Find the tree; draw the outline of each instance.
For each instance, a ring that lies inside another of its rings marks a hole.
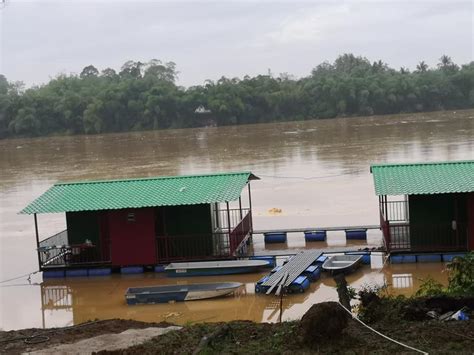
[[[0,95],[5,95],[9,92],[8,91],[9,84],[5,76],[0,74]]]
[[[104,104],[99,100],[95,99],[92,103],[90,103],[87,107],[84,112],[83,120],[84,128],[84,133],[101,133],[104,127],[104,123],[100,112]]]
[[[142,69],[144,66],[144,64],[138,61],[139,62],[132,61],[130,60],[123,64],[123,65],[119,74],[122,78],[129,78],[138,79],[142,77]]]
[[[84,79],[85,78],[96,77],[99,75],[99,71],[93,65],[89,65],[84,68],[80,74],[80,77]]]
[[[405,67],[401,67],[400,69],[400,73],[404,75],[404,74],[408,74],[410,73],[409,69]]]
[[[417,64],[416,69],[416,71],[420,73],[424,73],[428,70],[428,66],[425,61],[421,61]]]
[[[102,69],[101,75],[102,77],[110,79],[114,79],[118,77],[118,76],[115,70],[111,68],[107,68],[103,70]]]
[[[348,53],[340,56],[333,62],[324,62],[316,66],[308,76],[297,79],[290,74],[245,76],[241,79],[223,77],[216,81],[207,80],[203,84],[187,88],[178,87],[175,83],[178,74],[175,63],[153,59],[146,63],[128,61],[122,66],[119,75],[113,68],[105,68],[101,73],[92,65],[85,67],[79,75],[58,75],[43,85],[25,89],[21,82],[10,82],[0,74],[0,138],[6,137],[113,132],[202,126],[212,124],[224,125],[321,118],[344,116],[400,113],[444,109],[457,109],[474,107],[474,61],[459,67],[446,55],[441,58],[438,66],[429,70],[425,61],[418,62],[416,72],[411,73],[405,68],[396,71],[381,60],[370,62],[365,58]],[[200,104],[212,112],[208,116],[196,115],[195,110]]]
[[[388,65],[381,60],[375,62],[373,62],[372,67],[372,68],[375,73],[382,73],[388,71],[389,69]]]
[[[169,62],[164,64],[159,60],[153,59],[145,65],[144,76],[145,78],[150,77],[160,80],[166,81],[174,83],[177,77],[176,66],[175,62]]]
[[[452,61],[451,57],[450,57],[446,55],[442,55],[439,60],[438,67],[442,70],[446,72],[451,72],[456,71],[460,68]]]

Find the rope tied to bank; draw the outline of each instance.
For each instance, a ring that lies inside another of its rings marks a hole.
[[[13,281],[26,277],[28,281],[31,281],[31,276],[39,272],[40,271],[35,271],[33,272],[32,272],[22,275],[9,279],[0,281],[0,284],[6,283],[12,281]]]
[[[355,320],[373,332],[386,339],[397,344],[402,346],[406,348],[423,354],[428,355],[429,353],[418,349],[391,338],[385,335],[366,324],[362,321],[349,310],[345,307],[339,302],[338,303],[346,312],[350,314],[351,318]]]

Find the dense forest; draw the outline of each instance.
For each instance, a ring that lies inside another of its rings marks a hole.
[[[10,82],[0,74],[0,138],[60,134],[85,134],[125,131],[193,127],[212,125],[225,125],[352,116],[469,108],[474,106],[474,61],[460,67],[444,54],[436,68],[430,68],[423,60],[412,73],[406,67],[396,70],[381,61],[371,63],[368,59],[350,54],[340,55],[333,63],[325,62],[315,67],[309,76],[297,80],[289,74],[246,76],[242,79],[221,77],[217,82],[207,81],[202,85],[185,88],[176,85],[177,71],[174,63],[155,60],[146,63],[127,61],[118,72],[110,68],[100,71],[92,65],[85,67],[79,75],[60,75],[43,85],[24,89],[22,82]]]

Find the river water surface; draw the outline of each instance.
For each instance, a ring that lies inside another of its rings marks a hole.
[[[5,140],[0,141],[0,282],[37,270],[33,217],[17,213],[56,181],[138,177],[236,171],[251,171],[262,179],[251,183],[255,229],[378,224],[378,203],[369,169],[371,163],[474,159],[474,111],[464,111],[373,117],[347,118],[228,127],[189,129],[104,135]],[[0,328],[5,330],[29,327],[46,327],[76,324],[87,320],[117,317],[151,321],[167,320],[174,323],[247,319],[258,321],[277,321],[278,313],[277,298],[253,294],[254,284],[263,274],[187,279],[168,279],[161,274],[146,273],[142,275],[48,280],[44,282],[39,274],[0,284]],[[223,280],[243,282],[245,286],[234,296],[220,299],[161,305],[127,307],[124,302],[124,293],[127,287],[145,285],[168,284]],[[391,293],[413,294],[422,279],[430,275],[446,283],[442,264],[384,265],[374,257],[374,263],[347,277],[352,286],[357,288],[370,284],[387,284]],[[283,319],[298,319],[315,302],[333,299],[337,296],[331,279],[324,277],[303,294],[285,297]],[[43,239],[65,228],[64,215],[39,215],[40,235]],[[296,234],[289,237],[287,249],[308,248],[302,236]],[[328,237],[328,245],[346,246],[344,236],[334,233]],[[371,230],[368,242],[372,245],[380,244],[380,232]],[[255,236],[255,252],[266,251],[261,237]],[[281,213],[272,213],[272,209],[281,209]]]

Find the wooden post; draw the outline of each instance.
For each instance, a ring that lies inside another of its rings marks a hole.
[[[41,261],[40,254],[39,250],[38,250],[40,246],[39,241],[39,235],[38,226],[37,215],[35,212],[34,217],[35,231],[37,247],[37,254],[38,258],[39,268],[40,272],[42,270],[42,266]]]
[[[346,309],[350,311],[351,309],[350,302],[350,298],[346,280],[344,274],[340,273],[333,276],[334,279],[336,283],[337,290],[339,301]]]

